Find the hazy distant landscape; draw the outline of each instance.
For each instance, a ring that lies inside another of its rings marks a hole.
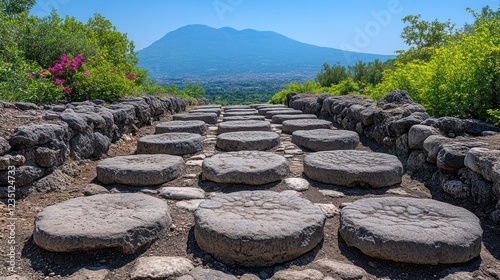
[[[226,101],[245,101],[250,94],[253,101],[265,102],[285,85],[291,82],[303,82],[314,79],[324,63],[334,64],[339,63],[344,66],[352,65],[361,60],[367,62],[377,59],[384,61],[395,56],[351,52],[330,48],[320,47],[296,41],[274,32],[258,31],[249,29],[239,31],[228,27],[217,29],[202,25],[189,25],[171,32],[138,53],[139,66],[149,72],[150,77],[154,79],[161,85],[174,84],[181,86],[188,82],[194,82],[205,88],[207,95],[210,99],[215,100],[215,95],[223,95]]]

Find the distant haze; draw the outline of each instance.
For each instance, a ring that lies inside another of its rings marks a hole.
[[[227,27],[217,29],[202,25],[189,25],[171,32],[138,53],[140,67],[149,71],[151,77],[162,83],[171,82],[180,79],[229,79],[253,80],[284,76],[298,80],[313,79],[317,73],[321,70],[323,63],[349,65],[353,64],[360,60],[367,62],[377,59],[384,61],[395,56],[351,52],[330,48],[314,46],[296,41],[274,32],[258,31],[249,29],[240,31]]]

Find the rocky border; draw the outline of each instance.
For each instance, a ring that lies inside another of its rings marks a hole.
[[[337,127],[358,132],[382,146],[395,155],[411,170],[425,174],[427,188],[440,189],[447,195],[465,204],[488,209],[493,220],[500,223],[500,158],[492,155],[500,152],[500,127],[472,119],[460,119],[451,117],[431,118],[422,105],[415,103],[406,91],[393,91],[377,102],[362,95],[331,96],[327,94],[303,94],[289,93],[284,105],[301,111],[305,114],[314,114],[323,119],[332,121]],[[475,148],[482,148],[481,154]]]
[[[172,96],[168,97],[144,96],[146,97],[127,98],[106,106],[104,101],[100,100],[51,105],[44,105],[42,109],[50,111],[43,118],[59,121],[56,123],[18,126],[8,140],[0,136],[0,198],[6,198],[8,194],[8,166],[16,166],[16,199],[34,190],[45,192],[50,191],[64,187],[64,183],[69,181],[67,176],[79,171],[69,167],[76,165],[67,163],[88,159],[99,159],[106,156],[111,144],[119,140],[124,135],[140,128],[151,124],[165,114],[173,114],[185,111],[187,106],[209,104],[208,99],[184,99]],[[42,108],[35,104],[27,103],[20,103],[12,104],[1,101],[1,107],[16,107],[21,110],[37,110]]]

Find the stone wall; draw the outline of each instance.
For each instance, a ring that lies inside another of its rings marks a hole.
[[[477,120],[467,119],[459,119],[451,117],[431,118],[422,106],[414,102],[405,91],[393,91],[380,101],[376,102],[360,95],[331,96],[326,94],[300,94],[292,93],[288,95],[285,102],[288,107],[301,110],[305,113],[318,115],[322,119],[330,120],[340,128],[356,131],[383,146],[391,153],[397,155],[409,170],[421,174],[429,188],[438,189],[453,198],[466,204],[484,207],[494,221],[500,222],[500,128]]]
[[[197,104],[202,105],[210,103],[205,99],[183,99],[175,97],[160,98],[152,96],[121,100],[108,106],[104,106],[104,102],[99,100],[59,105],[47,105],[43,108],[50,111],[44,118],[58,121],[54,123],[49,123],[17,127],[9,139],[0,137],[0,197],[7,198],[8,172],[9,166],[15,166],[16,199],[33,190],[45,192],[64,187],[70,181],[69,176],[77,176],[79,171],[75,161],[87,159],[99,159],[106,155],[111,144],[119,140],[125,134],[129,133],[133,130],[150,124],[165,114],[174,114],[185,110],[187,106]],[[3,101],[3,107],[12,106]],[[28,109],[38,108],[34,104]]]

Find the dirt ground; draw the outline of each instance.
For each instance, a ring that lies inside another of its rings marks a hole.
[[[124,255],[112,250],[98,250],[87,252],[61,253],[52,253],[39,248],[33,242],[32,237],[34,218],[43,208],[71,198],[84,196],[83,189],[90,183],[97,183],[95,167],[98,162],[86,160],[80,163],[81,173],[73,182],[72,186],[60,191],[49,193],[32,193],[16,202],[16,232],[17,274],[32,279],[66,279],[81,268],[111,270],[106,279],[128,279],[135,260],[141,256],[179,256],[188,258],[197,266],[203,266],[227,272],[239,276],[246,274],[254,274],[263,279],[273,276],[277,267],[257,268],[230,267],[219,262],[203,252],[196,244],[193,232],[194,219],[191,212],[175,207],[175,201],[167,201],[170,207],[173,224],[168,232],[150,246],[133,255]],[[489,221],[487,211],[479,206],[463,204],[463,206],[474,212],[481,219],[484,232],[481,256],[463,264],[430,266],[404,264],[372,258],[365,255],[357,249],[348,247],[339,236],[339,215],[328,218],[325,227],[324,240],[313,250],[297,259],[280,265],[278,269],[285,267],[301,269],[309,267],[312,260],[329,259],[356,265],[366,270],[371,279],[440,279],[450,276],[446,279],[463,279],[462,276],[451,277],[456,272],[470,272],[471,279],[500,279],[500,226]],[[432,191],[425,187],[423,178],[430,178],[432,174],[417,174],[407,171],[404,176],[402,184],[391,188],[375,189],[343,188],[310,181],[312,188],[299,194],[314,203],[331,203],[339,207],[342,203],[351,202],[363,197],[390,196],[400,195],[422,198],[433,198],[461,205],[439,191]],[[201,181],[201,166],[187,166],[182,177],[161,186],[184,186],[199,187],[208,192],[229,192],[252,189],[262,189],[280,191],[288,189],[284,182],[275,183],[257,187],[253,186],[242,186],[222,185]],[[288,157],[291,169],[289,177],[303,177],[302,161],[305,152],[297,152],[298,147],[291,143],[289,135],[282,134],[282,143],[271,151]],[[134,154],[137,137],[154,133],[154,127],[144,127],[134,135],[126,135],[123,139],[112,145],[109,156]],[[5,108],[2,114],[2,126],[0,136],[9,136],[15,126],[26,123],[47,122],[37,118],[16,118],[17,110]],[[6,201],[2,200],[0,206],[2,213],[0,220],[0,255],[7,260],[7,212]],[[158,197],[157,192],[158,188],[137,188],[117,186],[105,186],[112,192],[143,192]],[[215,133],[213,127],[205,137],[204,151],[198,153],[208,156],[219,152],[214,145]],[[366,139],[362,139],[363,145],[357,149],[381,151],[378,147]],[[343,197],[332,197],[322,194],[319,190],[332,190],[342,193]],[[0,275],[9,275],[5,266],[0,266]],[[171,116],[166,116],[161,121],[170,120]]]

